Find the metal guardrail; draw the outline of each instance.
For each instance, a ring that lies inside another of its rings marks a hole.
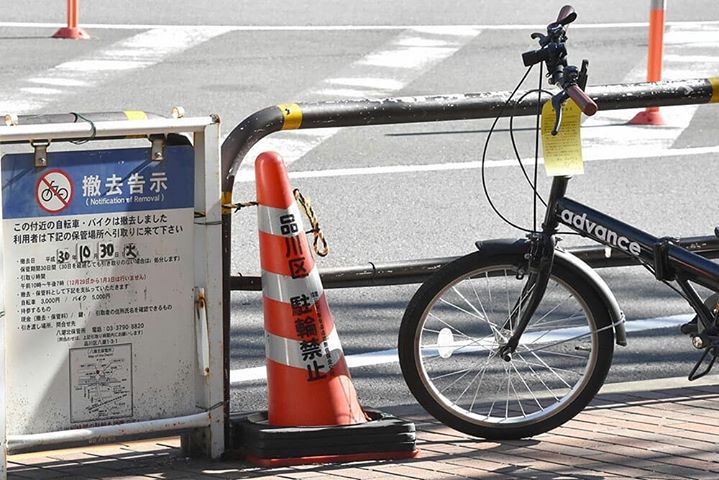
[[[245,156],[260,139],[280,130],[345,127],[493,118],[500,116],[526,116],[535,114],[537,107],[536,96],[529,95],[522,102],[507,101],[511,92],[487,93],[333,101],[313,103],[288,103],[265,108],[246,118],[227,137],[221,148],[223,183],[223,232],[224,278],[230,278],[230,290],[261,290],[261,278],[251,276],[231,276],[230,272],[232,192],[235,176]],[[585,91],[597,104],[600,110],[608,110],[698,104],[719,102],[719,77],[650,83],[630,83],[589,87]],[[321,271],[324,288],[390,285],[422,282],[425,278],[453,258],[440,258],[348,267]],[[636,264],[630,256],[617,252],[606,256],[604,247],[591,246],[568,250],[594,267],[623,266]],[[709,236],[686,239],[679,243],[692,251],[710,258],[719,258],[719,238]],[[514,98],[522,98],[525,92],[518,92]]]
[[[436,258],[374,264],[370,263],[363,265],[319,270],[323,288],[350,288],[421,283],[434,272],[457,257]],[[606,251],[604,247],[587,246],[566,249],[570,252],[594,268],[630,266],[641,265],[632,257],[617,250]],[[707,258],[719,258],[719,237],[693,237],[677,241],[678,245]],[[230,278],[230,290],[262,291],[261,276],[235,276]]]
[[[226,175],[222,191],[231,192],[235,175],[244,157],[260,139],[280,130],[347,127],[393,124],[492,118],[502,115],[526,116],[536,114],[537,100],[532,94],[519,103],[513,101],[507,102],[511,92],[485,93],[334,101],[313,103],[288,103],[265,108],[246,118],[226,138],[221,148],[222,170]],[[597,104],[600,110],[611,110],[657,106],[671,106],[719,102],[719,77],[651,83],[630,83],[589,87],[585,91]],[[520,98],[527,92],[518,92],[514,98]]]

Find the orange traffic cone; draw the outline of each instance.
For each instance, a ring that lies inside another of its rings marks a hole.
[[[257,157],[256,168],[260,255],[261,259],[266,344],[269,424],[283,426],[347,425],[366,422],[367,418],[360,405],[347,368],[342,349],[304,230],[299,209],[295,201],[284,165],[278,154],[266,153]]]
[[[53,38],[72,39],[89,39],[90,37],[88,33],[78,26],[79,20],[79,0],[67,0],[67,27],[60,28],[53,36]]]
[[[303,228],[300,211],[294,199],[284,163],[277,153],[265,152],[258,157],[255,163],[265,332],[268,393],[268,412],[250,415],[233,422],[240,451],[249,462],[265,466],[281,466],[314,463],[406,458],[416,456],[414,424],[374,410],[363,410],[357,398],[319,276]]]
[[[663,54],[666,4],[666,0],[651,0],[650,9],[648,48],[647,73],[647,82],[661,82],[662,72]],[[659,107],[647,107],[644,111],[637,113],[629,122],[629,124],[636,125],[664,125],[665,121],[660,111]]]

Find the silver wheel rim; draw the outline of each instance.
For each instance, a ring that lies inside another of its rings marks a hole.
[[[586,387],[597,362],[598,335],[595,320],[584,301],[572,286],[554,276],[550,280],[547,292],[525,333],[512,361],[505,362],[497,356],[497,348],[508,335],[502,328],[502,321],[512,309],[526,279],[520,281],[515,279],[516,266],[496,265],[475,270],[459,278],[436,295],[425,310],[418,325],[414,352],[419,375],[427,391],[442,408],[465,422],[485,427],[530,425],[553,417],[569,406]],[[495,276],[489,273],[503,271],[505,275]]]

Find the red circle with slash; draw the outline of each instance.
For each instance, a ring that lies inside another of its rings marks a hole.
[[[66,209],[69,205],[73,196],[73,184],[69,175],[64,171],[60,169],[53,169],[43,174],[37,182],[35,195],[38,206],[43,210],[49,213],[56,214]]]

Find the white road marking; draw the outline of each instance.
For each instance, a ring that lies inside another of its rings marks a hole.
[[[688,126],[699,105],[688,105],[662,108],[667,125],[661,127],[651,126],[635,126],[626,124],[642,109],[618,110],[602,112],[585,120],[583,124],[586,128],[582,130],[584,160],[589,161],[653,158],[710,154],[719,152],[719,147],[707,147],[672,149],[672,145]],[[719,27],[715,23],[698,26],[677,25],[670,29],[665,36],[665,79],[694,78],[716,74],[719,70],[719,55],[701,55],[709,45],[711,51],[719,51]],[[481,161],[420,165],[397,165],[290,172],[290,178],[326,178],[335,177],[475,169],[481,168]],[[626,82],[644,81],[646,67],[642,64],[632,70],[625,78]],[[518,163],[513,159],[486,162],[486,168],[514,166]],[[254,181],[249,174],[237,179],[241,181]],[[532,164],[533,160],[524,160],[524,164]],[[338,130],[333,128],[329,137]]]
[[[0,114],[10,113],[25,114],[41,109],[63,96],[77,95],[83,91],[96,87],[120,74],[124,74],[154,65],[167,58],[227,32],[230,30],[221,26],[211,28],[159,28],[146,31],[115,43],[105,48],[57,65],[43,73],[10,85],[5,85],[5,91],[0,91]],[[49,87],[26,86],[29,85],[45,85]]]
[[[293,179],[324,178],[351,176],[381,175],[405,173],[433,172],[459,170],[473,170],[481,168],[481,161],[472,161],[468,162],[455,162],[419,165],[415,164],[381,166],[301,171],[289,172],[289,177]],[[584,162],[620,160],[639,160],[651,158],[674,157],[702,155],[719,153],[719,145],[710,147],[695,147],[676,149],[655,149],[645,152],[635,152],[635,149],[623,149],[624,154],[619,155],[614,152],[605,155],[601,149],[594,149],[590,152],[584,152]],[[485,168],[513,167],[518,165],[516,158],[499,160],[488,160],[485,164]],[[534,160],[527,158],[522,160],[523,165],[533,165]],[[238,181],[247,182],[254,182],[254,178],[247,176]],[[539,163],[543,165],[543,160],[540,156]]]
[[[667,328],[675,328],[684,323],[688,322],[694,315],[689,314],[682,314],[664,317],[659,317],[628,321],[625,324],[626,331],[632,333]],[[398,354],[396,349],[384,350],[346,356],[347,366],[352,368],[394,363],[398,363],[399,359]],[[266,370],[265,366],[231,370],[230,375],[230,384],[236,384],[254,381],[262,381],[266,379]]]
[[[655,126],[634,126],[626,123],[643,109],[619,110],[601,112],[585,120],[583,127],[602,127],[582,129],[582,137],[585,155],[594,155],[593,150],[601,150],[606,156],[653,156],[653,153],[670,148],[688,126],[697,110],[698,104],[661,109],[666,123],[660,129]],[[702,26],[676,26],[669,28],[665,35],[664,80],[675,80],[716,75],[719,71],[719,55],[715,54],[719,49],[719,26],[712,25]],[[624,82],[638,82],[646,80],[646,67],[642,62],[625,77]]]
[[[367,89],[363,89],[339,88],[328,88],[326,89],[321,89],[316,91],[317,94],[329,97],[348,97],[361,98],[367,95]]]
[[[421,75],[455,53],[478,35],[481,31],[473,28],[424,27],[417,29],[410,29],[402,32],[385,45],[361,58],[338,73],[336,77],[323,80],[320,85],[297,96],[305,100],[322,100],[330,98],[348,98],[390,96]],[[291,164],[339,132],[339,127],[326,129],[300,130],[280,132],[260,141],[248,152],[236,176],[237,180],[254,180],[254,159],[262,152],[272,150],[280,152],[286,164]],[[337,85],[348,85],[353,88],[337,88]],[[362,84],[368,85],[363,89]]]
[[[31,83],[48,85],[76,87],[76,86],[83,87],[89,86],[87,82],[82,80],[66,78],[49,78],[40,77],[36,78],[31,78],[27,79],[27,82]]]
[[[503,31],[510,30],[529,29],[544,31],[547,25],[533,24],[447,25],[317,25],[313,26],[301,25],[272,26],[224,25],[171,25],[149,24],[116,24],[82,23],[81,27],[85,29],[131,30],[166,29],[205,28],[225,28],[229,31],[370,31],[401,31],[409,29],[436,29],[440,28],[450,30],[465,28],[485,30],[498,30]],[[615,23],[578,23],[571,26],[572,30],[582,29],[647,28],[648,22],[617,22]],[[7,28],[44,28],[55,29],[66,26],[65,24],[45,22],[0,22],[0,27]],[[686,26],[719,25],[719,21],[672,21],[666,22],[665,26]]]
[[[660,128],[649,126],[630,126],[626,123],[642,109],[601,112],[585,121],[586,127],[601,127],[583,129],[584,156],[587,161],[638,158],[653,158],[677,155],[692,155],[715,153],[715,149],[669,149],[688,126],[697,109],[698,105],[664,108],[666,124]],[[701,55],[710,47],[709,52],[719,51],[719,26],[715,23],[674,24],[665,35],[665,79],[709,76],[719,72],[719,55]],[[284,132],[265,139],[256,145],[247,156],[237,177],[238,182],[253,181],[251,162],[261,151],[274,150],[281,152],[289,165],[338,132],[338,128]],[[404,82],[397,80],[382,90],[377,78],[343,75],[338,78],[324,80],[330,87],[310,92],[309,96],[345,97],[358,98],[365,96],[378,97],[399,90]],[[406,172],[435,171],[480,168],[480,162],[425,165],[394,165],[377,167],[355,168],[290,173],[291,178],[310,178],[384,174]],[[440,53],[445,47],[429,39],[420,39],[405,31],[405,36],[394,40],[395,48],[371,53],[357,64],[384,67],[394,66],[397,71],[410,65],[421,70],[420,57],[408,54],[406,45],[433,45]],[[644,81],[645,65],[639,65],[626,76],[625,82]],[[490,168],[517,164],[513,159],[487,163]],[[363,82],[372,86],[365,91],[361,88]],[[337,88],[337,84],[354,88]],[[411,32],[426,31],[420,28]],[[429,48],[422,46],[418,50]]]
[[[363,87],[365,90],[370,89],[383,91],[390,90],[400,90],[404,85],[402,82],[388,78],[366,77],[353,77],[351,78],[332,78],[325,80],[325,83],[333,85],[338,85],[352,87]]]
[[[20,89],[22,92],[27,93],[31,95],[53,95],[62,93],[63,91],[55,88],[37,87],[25,87]]]

